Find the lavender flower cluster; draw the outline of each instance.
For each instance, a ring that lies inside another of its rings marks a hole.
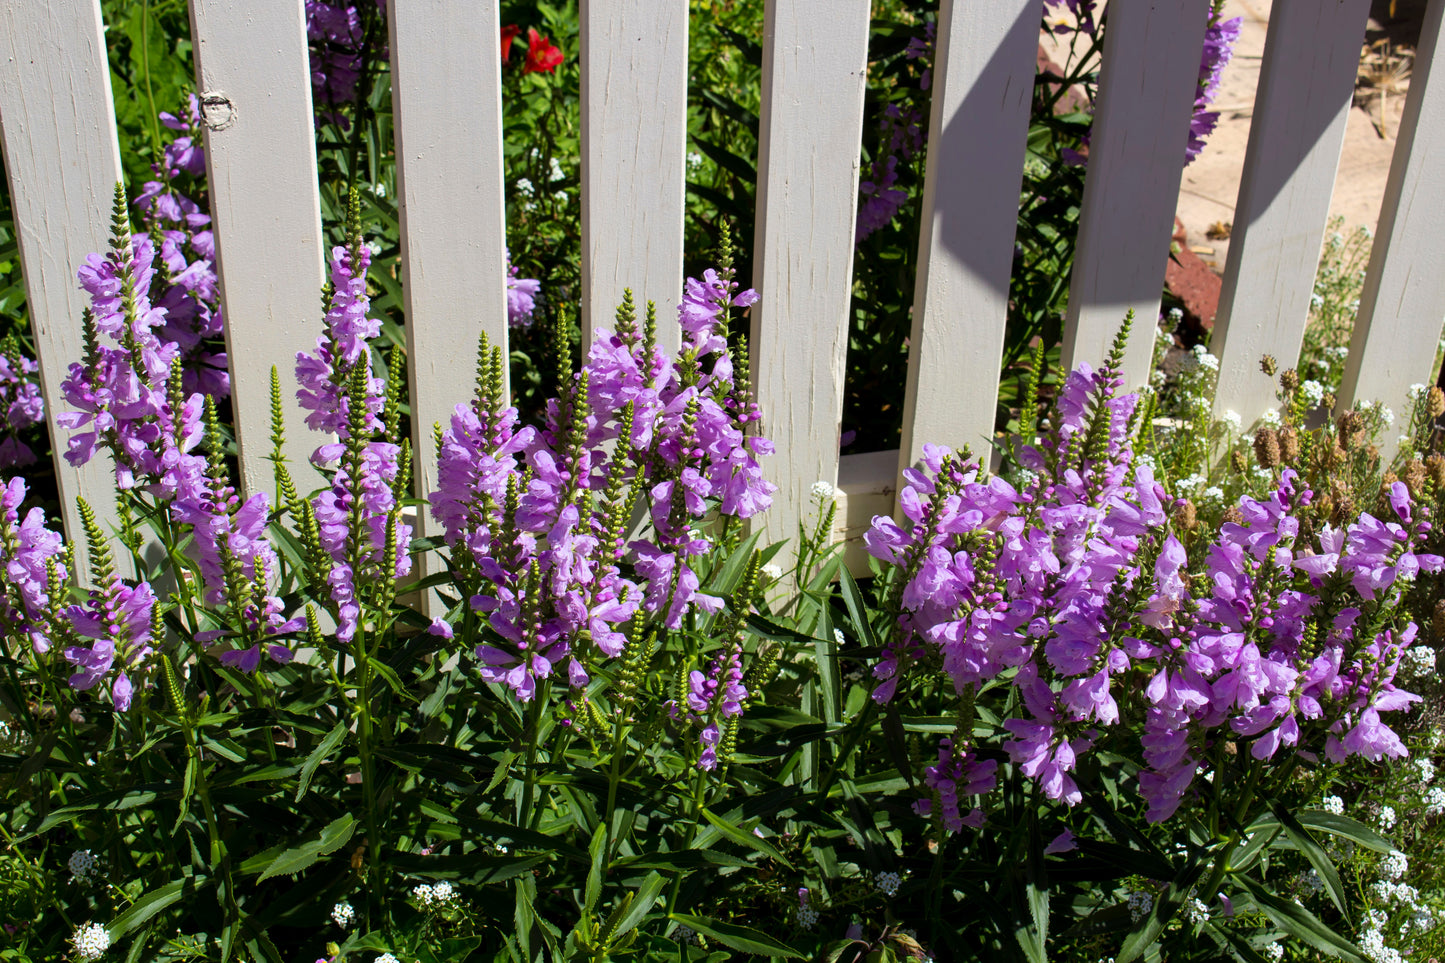
[[[874,158],[860,182],[860,199],[854,239],[860,241],[892,221],[908,198],[907,192],[897,187],[899,162],[906,163],[923,151],[927,135],[927,92],[931,86],[936,25],[931,21],[926,24],[923,36],[912,38],[905,51],[907,59],[923,61],[918,90],[909,90],[903,100],[888,103],[878,121],[879,136]]]
[[[357,97],[357,87],[364,65],[366,35],[358,5],[338,0],[306,0],[305,6],[313,103],[318,110],[317,123],[334,123],[346,130],[350,122],[339,109],[353,105]],[[385,0],[375,0],[379,13],[384,19],[386,11]]]
[[[206,168],[198,100],[193,93],[180,117],[165,111],[159,115],[162,125],[181,134],[163,148],[162,162],[152,165],[157,179],[146,182],[134,203],[142,212],[143,226],[153,245],[158,243],[161,268],[147,294],[156,309],[164,314],[158,333],[163,341],[175,343],[180,349],[185,390],[224,399],[230,391],[226,355],[219,343],[225,332],[220,304],[215,243],[210,217],[190,195],[204,196]]]
[[[730,271],[708,270],[702,280],[688,279],[678,314],[685,342],[670,363],[653,338],[651,319],[641,332],[628,304],[619,312],[616,332],[602,332],[561,398],[550,401],[542,428],[518,427],[516,408],[502,406],[499,351],[483,363],[477,400],[458,406],[441,441],[438,488],[430,502],[456,564],[474,589],[470,605],[487,617],[488,639],[475,647],[485,680],[506,685],[522,701],[535,699],[542,681],[561,673],[573,688],[585,686],[600,663],[621,654],[627,642],[623,627],[638,614],[675,629],[690,611],[717,612],[723,600],[702,592],[692,560],[710,550],[713,541],[698,529],[715,513],[724,519],[748,518],[768,508],[775,487],[763,478],[757,459],[773,452],[771,442],[749,431],[760,415],[750,395],[746,371],[736,368],[726,338],[729,310],[755,302],[754,291],[737,292]],[[692,675],[685,706],[704,723],[704,769],[716,758],[718,722],[737,714],[745,697],[736,649]],[[650,537],[630,539],[635,507],[644,505],[652,525]]]
[[[37,458],[34,452],[20,436],[44,420],[44,400],[37,381],[38,365],[34,360],[24,355],[13,340],[8,340],[0,349],[0,431],[4,431],[0,443],[0,470],[24,467],[35,463]]]
[[[1209,109],[1218,93],[1222,80],[1223,71],[1232,58],[1235,45],[1239,38],[1243,18],[1222,19],[1217,9],[1211,13],[1202,52],[1199,79],[1199,88],[1195,101],[1186,154],[1186,164],[1197,158],[1204,148],[1205,139],[1212,133],[1219,120],[1219,113]]]
[[[1439,572],[1445,560],[1419,550],[1431,523],[1402,482],[1390,488],[1387,518],[1363,513],[1345,527],[1308,532],[1300,517],[1313,496],[1292,470],[1284,470],[1272,495],[1238,500],[1238,520],[1225,523],[1209,545],[1197,544],[1193,566],[1173,518],[1184,500],[1171,499],[1147,467],[1134,466],[1128,432],[1139,398],[1120,394],[1117,366],[1094,371],[1084,364],[1070,374],[1058,402],[1055,427],[1042,442],[1019,453],[1034,478],[1020,489],[940,447],[925,447],[922,469],[910,469],[900,501],[910,526],[879,516],[865,539],[870,553],[897,571],[897,631],[875,668],[875,700],[887,703],[937,671],[968,706],[982,684],[1003,679],[1017,692],[1021,711],[1004,722],[1003,753],[1050,798],[1075,804],[1082,796],[1073,775],[1080,757],[1110,736],[1113,751],[1131,751],[1120,717],[1142,718],[1139,785],[1152,822],[1172,816],[1207,763],[1209,750],[1224,740],[1247,742],[1255,759],[1270,759],[1285,748],[1338,761],[1355,754],[1371,760],[1405,755],[1404,745],[1382,716],[1419,699],[1395,686],[1395,675],[1418,632],[1414,623],[1399,625],[1399,597],[1417,572]],[[934,798],[919,805],[925,813],[937,804],[949,829],[982,822],[981,810],[962,817],[959,796],[984,794],[994,785],[994,764],[963,736],[946,745],[926,776]]]

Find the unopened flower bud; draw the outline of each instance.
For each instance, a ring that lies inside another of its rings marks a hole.
[[[1248,464],[1244,454],[1240,451],[1236,449],[1231,455],[1230,465],[1235,474],[1244,474],[1248,469]]]
[[[1278,369],[1276,360],[1272,355],[1266,354],[1261,357],[1260,367],[1263,373],[1267,376],[1273,377],[1276,373]]]
[[[1337,403],[1337,396],[1332,392],[1326,392],[1323,396],[1321,402],[1321,407],[1328,411],[1332,411]]]
[[[1280,450],[1280,455],[1283,462],[1288,465],[1294,465],[1300,457],[1300,447],[1298,431],[1292,426],[1285,426],[1279,430],[1277,434]]]
[[[1281,465],[1281,451],[1278,437],[1275,431],[1269,428],[1261,428],[1255,434],[1253,448],[1256,459],[1261,467],[1273,470]]]
[[[1285,370],[1281,373],[1279,378],[1281,387],[1287,392],[1294,392],[1299,386],[1299,376],[1295,368],[1290,368]]]

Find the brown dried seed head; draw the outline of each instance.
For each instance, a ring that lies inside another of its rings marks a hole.
[[[1432,625],[1432,630],[1433,636],[1437,644],[1445,640],[1445,598],[1437,601],[1433,614]]]
[[[1327,411],[1331,411],[1335,408],[1337,401],[1336,395],[1332,392],[1327,392],[1322,396],[1321,407]]]
[[[1263,373],[1268,376],[1273,377],[1276,373],[1278,369],[1276,360],[1272,355],[1266,354],[1262,356],[1260,366]]]
[[[1445,392],[1437,385],[1431,386],[1427,394],[1426,410],[1430,418],[1437,418],[1445,413]]]
[[[1280,449],[1281,459],[1286,465],[1292,465],[1296,463],[1300,456],[1299,432],[1292,426],[1285,426],[1277,432]]]
[[[1253,448],[1256,459],[1261,467],[1271,469],[1279,467],[1281,463],[1281,450],[1277,434],[1272,428],[1261,428],[1255,434]]]
[[[1445,488],[1445,457],[1438,453],[1434,453],[1425,458],[1425,467],[1438,488]]]
[[[1198,525],[1196,508],[1192,502],[1186,499],[1175,509],[1173,517],[1176,526],[1183,531],[1193,531]]]
[[[1222,517],[1222,522],[1240,524],[1244,523],[1244,517],[1241,509],[1236,505],[1231,505],[1224,513]]]
[[[1354,501],[1349,495],[1345,494],[1337,500],[1334,513],[1329,521],[1337,528],[1353,522],[1357,519],[1357,513]]]
[[[1237,474],[1244,474],[1248,469],[1248,464],[1245,455],[1237,449],[1231,453],[1231,468]]]
[[[1292,392],[1298,388],[1300,383],[1297,371],[1293,367],[1283,371],[1280,375],[1280,386],[1287,392]]]
[[[1417,500],[1422,497],[1427,483],[1428,476],[1424,465],[1419,459],[1411,459],[1405,466],[1403,473],[1403,478],[1413,498]]]
[[[1335,506],[1334,498],[1329,494],[1323,494],[1316,499],[1312,504],[1312,508],[1317,514],[1321,518],[1329,519],[1333,517]]]
[[[1338,423],[1338,429],[1341,441],[1348,448],[1358,443],[1356,437],[1363,429],[1363,419],[1356,410],[1350,409],[1339,416]]]

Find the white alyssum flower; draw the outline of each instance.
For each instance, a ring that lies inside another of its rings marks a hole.
[[[535,188],[532,182],[527,178],[519,178],[515,184],[517,191],[522,194],[529,197],[533,196],[535,192]]]
[[[379,256],[383,247],[381,245],[378,241],[372,240],[366,242],[366,246],[373,257]]]
[[[1209,504],[1217,504],[1222,503],[1224,496],[1224,490],[1218,486],[1210,486],[1203,491],[1200,496],[1203,501]]]
[[[1403,851],[1395,850],[1384,855],[1380,861],[1379,867],[1382,877],[1394,881],[1401,879],[1408,870],[1408,857]]]
[[[98,861],[90,850],[75,850],[70,856],[67,864],[73,882],[85,882],[99,874],[99,868]]]
[[[1427,815],[1434,816],[1445,814],[1445,788],[1437,787],[1432,787],[1426,795],[1424,802]]]
[[[447,881],[440,881],[434,884],[420,884],[413,889],[413,895],[424,909],[435,909],[447,906],[456,901],[457,895],[452,884]]]
[[[399,959],[389,951],[374,958],[374,963],[400,963]]]
[[[831,500],[836,498],[838,492],[832,484],[826,481],[821,480],[816,482],[811,486],[810,491],[811,496],[821,501]]]
[[[1242,418],[1240,414],[1232,409],[1224,411],[1221,419],[1222,423],[1234,434],[1240,433],[1242,426]]]
[[[72,940],[76,957],[83,961],[97,960],[110,948],[111,942],[107,929],[100,923],[92,922],[76,928]]]
[[[1395,810],[1392,806],[1386,805],[1381,807],[1378,819],[1380,825],[1387,830],[1393,828],[1397,821],[1397,815]]]
[[[845,636],[841,629],[833,628],[833,634],[834,640],[836,645],[841,646],[845,644]]]
[[[1277,408],[1268,408],[1260,417],[1260,423],[1264,426],[1270,428],[1278,428],[1282,422],[1282,416]]]
[[[886,896],[891,897],[896,894],[901,885],[902,877],[896,872],[889,871],[875,874],[873,881],[875,888]]]
[[[1436,770],[1433,762],[1429,758],[1421,757],[1414,760],[1414,766],[1421,786],[1428,786],[1433,782]]]
[[[349,902],[343,901],[336,904],[333,908],[331,915],[334,922],[339,926],[343,928],[348,928],[355,919],[355,913],[354,909]]]
[[[1304,894],[1308,896],[1317,895],[1325,890],[1324,883],[1317,871],[1311,868],[1300,875],[1297,882]]]
[[[1307,380],[1302,382],[1299,389],[1302,396],[1311,408],[1317,407],[1322,403],[1325,392],[1324,384],[1316,380]]]
[[[1428,389],[1424,384],[1418,383],[1414,383],[1408,387],[1408,396],[1411,401],[1418,401],[1425,395]]]
[[[1337,815],[1342,815],[1344,811],[1344,805],[1342,799],[1336,795],[1325,796],[1322,802],[1322,809],[1329,813]]]
[[[697,934],[691,928],[684,925],[679,925],[673,934],[674,940],[685,945],[694,943],[697,939]]]
[[[1279,943],[1271,943],[1262,948],[1262,955],[1273,961],[1278,961],[1282,960],[1284,951],[1283,946]]]
[[[1435,650],[1427,645],[1413,646],[1404,653],[1403,662],[1406,673],[1413,677],[1425,677],[1432,673],[1436,667],[1437,657]]]
[[[1141,891],[1133,891],[1128,895],[1127,904],[1131,920],[1136,923],[1148,916],[1152,909],[1155,901],[1153,894]]]
[[[783,573],[782,567],[774,563],[767,563],[762,566],[761,571],[762,575],[769,581],[776,581],[782,577]]]
[[[1197,898],[1191,898],[1182,908],[1185,917],[1191,924],[1200,925],[1209,920],[1209,913],[1207,905]]]
[[[816,909],[808,905],[803,905],[798,908],[797,919],[798,925],[804,929],[812,929],[817,923],[819,919],[819,915]]]
[[[1218,359],[1210,353],[1203,344],[1193,346],[1192,353],[1192,363],[1203,369],[1217,372],[1219,365]]]

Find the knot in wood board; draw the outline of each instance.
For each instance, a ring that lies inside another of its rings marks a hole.
[[[236,113],[234,106],[227,96],[221,92],[206,92],[201,94],[199,102],[202,119],[208,129],[215,131],[227,129],[234,124]]]

